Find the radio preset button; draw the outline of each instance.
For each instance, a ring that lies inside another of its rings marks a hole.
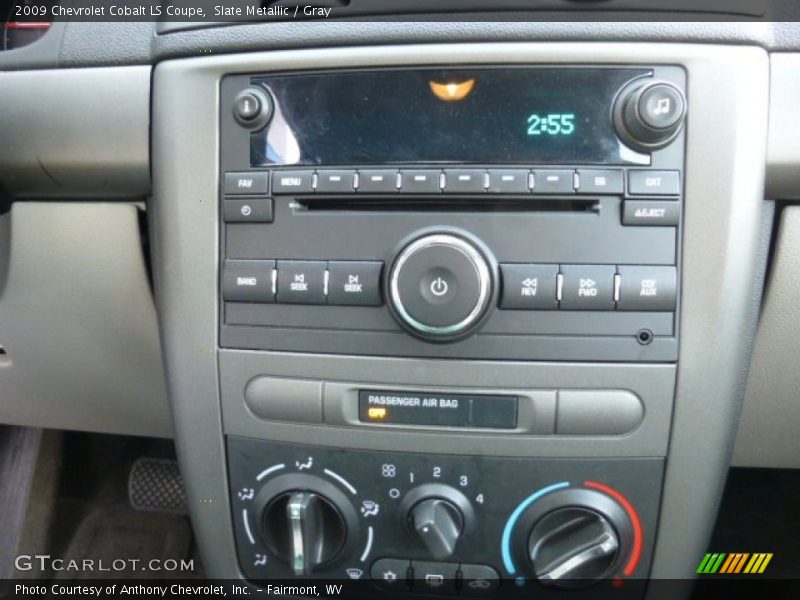
[[[317,180],[316,191],[324,193],[351,193],[355,191],[355,170],[317,170]]]
[[[481,193],[485,191],[484,182],[485,171],[481,169],[445,169],[445,186],[443,191],[446,193]]]
[[[269,172],[263,172],[237,173],[226,173],[224,179],[224,193],[227,195],[266,195],[268,191],[268,186],[269,182],[268,178]]]
[[[301,304],[326,304],[325,287],[326,262],[322,261],[304,261],[278,260],[277,265],[278,276],[277,281],[277,299],[278,303]]]
[[[622,194],[624,190],[623,175],[622,171],[618,169],[577,169],[579,186],[577,192],[581,194],[598,194],[602,193],[611,194]]]
[[[599,265],[561,265],[563,280],[560,308],[567,310],[614,310],[615,306],[614,295],[614,277],[617,269],[613,266]]]
[[[628,193],[631,195],[680,195],[680,176],[678,171],[634,170],[628,171]]]
[[[273,221],[273,202],[272,198],[227,198],[223,200],[223,216],[225,222],[234,223],[265,223]]]
[[[398,171],[385,169],[366,169],[358,171],[359,175],[358,193],[391,193],[397,191],[397,187]]]
[[[528,181],[530,171],[519,169],[488,169],[489,181],[488,192],[493,193],[516,194],[526,194],[529,192]]]
[[[303,193],[309,193],[313,192],[313,171],[309,170],[298,170],[294,171],[277,171],[273,172],[273,182],[272,180],[273,193],[278,194]]]
[[[223,299],[230,302],[272,303],[274,299],[272,284],[272,276],[275,265],[275,260],[226,260],[223,267],[222,285]]]
[[[680,206],[679,201],[674,200],[625,200],[623,207],[623,216],[622,221],[624,225],[655,226],[674,226],[678,225],[680,212]]]
[[[574,170],[534,170],[533,175],[534,179],[533,194],[570,194],[574,193],[573,178]]]
[[[502,279],[502,293],[500,303],[500,308],[507,309],[528,309],[553,310],[558,308],[556,293],[558,269],[558,265],[514,264],[500,264]]]
[[[440,179],[441,171],[437,170],[423,170],[401,169],[401,193],[421,194],[428,193],[437,193],[441,191],[440,186]]]
[[[675,267],[669,266],[620,266],[618,271],[620,278],[620,294],[618,304],[619,310],[637,311],[673,311],[676,305],[677,291],[677,272]]]
[[[353,261],[329,261],[328,266],[329,275],[328,286],[328,304],[341,305],[378,306],[382,304],[380,290],[380,279],[383,263],[379,262]]]

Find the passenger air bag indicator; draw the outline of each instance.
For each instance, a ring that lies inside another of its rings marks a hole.
[[[501,396],[458,394],[441,394],[425,392],[405,392],[385,390],[359,390],[359,420],[369,423],[401,424],[429,426],[464,427],[514,429],[517,423],[517,396]]]

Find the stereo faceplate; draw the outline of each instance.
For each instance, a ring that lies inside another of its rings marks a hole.
[[[647,154],[632,150],[616,136],[611,110],[618,100],[611,91],[657,81],[683,95],[686,74],[677,66],[646,69],[522,68],[514,70],[520,77],[550,83],[550,100],[518,89],[519,99],[540,122],[551,122],[553,97],[569,104],[574,98],[570,85],[578,80],[592,82],[605,109],[581,109],[559,126],[520,133],[511,154],[499,150],[487,157],[469,146],[474,133],[453,129],[459,118],[497,146],[502,136],[517,135],[507,114],[494,132],[484,127],[500,118],[475,109],[502,69],[459,71],[450,78],[472,73],[476,88],[461,99],[442,99],[433,85],[407,92],[423,107],[430,136],[418,138],[416,160],[392,162],[391,143],[381,146],[372,136],[412,117],[392,109],[396,100],[374,92],[369,119],[359,119],[330,85],[338,73],[224,77],[222,84],[221,221],[220,344],[228,348],[400,356],[544,360],[669,361],[677,360],[684,135],[680,126],[667,146]],[[405,281],[405,296],[392,287],[397,264],[404,261],[408,249],[427,236],[462,240],[486,266],[485,294],[469,298],[469,280],[452,265],[432,263],[418,272],[420,295],[414,300],[414,282]],[[250,130],[232,116],[236,96],[249,87],[267,91],[275,112],[266,127]],[[325,122],[340,129],[342,149],[326,146]],[[406,72],[411,79],[445,77],[443,71],[391,71],[401,80]],[[318,90],[311,106],[296,90]],[[654,110],[671,100],[649,96]],[[586,154],[588,148],[606,148],[604,156]],[[360,139],[371,149],[366,155],[354,140]],[[425,161],[435,149],[442,162]],[[556,162],[569,155],[575,163]],[[439,145],[440,136],[454,138]],[[467,319],[445,318],[460,313]]]

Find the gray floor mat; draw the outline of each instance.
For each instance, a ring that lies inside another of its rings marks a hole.
[[[184,578],[197,576],[187,572],[160,570],[154,571],[147,568],[150,560],[165,561],[171,558],[179,563],[190,558],[192,543],[192,533],[187,517],[167,514],[137,512],[125,504],[96,509],[84,519],[73,537],[65,554],[65,565],[73,559],[83,566],[87,560],[95,561],[91,570],[63,570],[55,573],[56,579],[176,578]]]
[[[0,523],[2,523],[2,536],[0,536],[0,579],[9,578],[12,573],[18,544],[23,535],[23,531],[31,487],[34,476],[41,437],[41,429],[7,426],[0,426]]]

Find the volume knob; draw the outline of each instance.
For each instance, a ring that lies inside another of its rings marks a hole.
[[[636,81],[622,90],[617,99],[614,110],[615,126],[621,139],[629,145],[636,149],[649,152],[665,147],[675,139],[684,124],[686,113],[686,100],[681,90],[671,83],[660,81],[649,81],[645,83]]]

